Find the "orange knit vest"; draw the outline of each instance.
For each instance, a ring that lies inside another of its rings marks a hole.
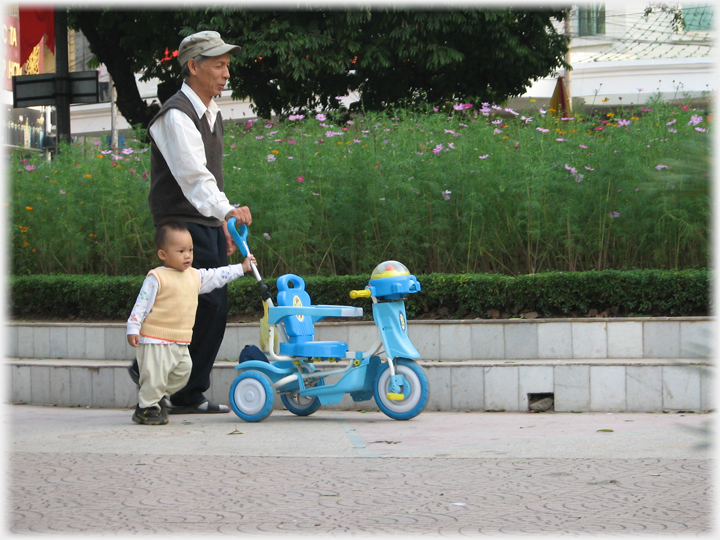
[[[201,282],[199,270],[191,267],[184,271],[180,271],[172,268],[159,267],[150,271],[147,276],[152,275],[158,280],[159,286],[154,305],[142,324],[140,332],[142,336],[182,343],[190,343],[195,319]]]

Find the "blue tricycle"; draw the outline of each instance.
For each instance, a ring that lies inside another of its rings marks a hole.
[[[420,284],[404,265],[396,261],[386,261],[376,267],[367,286],[362,290],[350,291],[350,298],[371,298],[373,318],[378,330],[377,339],[364,351],[349,351],[347,343],[338,341],[314,341],[314,323],[328,317],[361,317],[364,309],[358,307],[335,305],[313,305],[302,278],[291,273],[277,278],[277,307],[273,303],[268,287],[253,264],[253,272],[258,282],[269,326],[268,355],[271,361],[251,360],[241,362],[235,369],[239,371],[230,389],[229,398],[232,409],[242,419],[249,422],[260,422],[272,413],[276,392],[287,410],[298,416],[310,416],[322,405],[337,404],[347,392],[354,401],[365,401],[373,397],[382,412],[394,420],[412,419],[424,410],[430,397],[427,375],[415,361],[420,355],[409,339],[404,299],[405,295],[420,292]],[[250,253],[247,242],[248,228],[242,224],[237,231],[235,218],[228,220],[228,230],[244,256]],[[320,370],[312,363],[316,360],[334,362],[347,360],[347,366]]]

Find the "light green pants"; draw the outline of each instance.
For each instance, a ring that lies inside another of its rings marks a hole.
[[[159,401],[165,396],[170,396],[186,385],[190,375],[192,364],[188,346],[175,343],[169,344],[139,344],[137,350],[137,357],[140,377],[139,406],[145,408],[159,405]]]

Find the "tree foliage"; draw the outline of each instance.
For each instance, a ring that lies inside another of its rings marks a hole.
[[[161,101],[181,85],[180,70],[176,61],[162,62],[166,49],[174,51],[183,37],[199,30],[217,30],[226,41],[242,46],[241,53],[233,57],[230,83],[234,99],[250,99],[261,118],[314,109],[334,110],[340,106],[336,97],[359,91],[359,106],[366,110],[380,110],[394,103],[416,101],[436,105],[450,100],[500,102],[523,93],[533,80],[544,77],[562,65],[567,46],[566,37],[555,30],[553,21],[563,21],[566,12],[556,9],[504,9],[420,10],[391,8],[355,9],[310,8],[295,10],[250,10],[229,8],[217,9],[191,9],[168,12],[115,10],[71,10],[71,23],[87,37],[98,60],[106,64],[118,90],[118,107],[131,124],[146,125],[155,110],[143,107],[131,74],[143,70],[146,77],[157,77],[161,82]]]
[[[68,12],[68,27],[81,31],[88,41],[97,62],[105,64],[117,90],[117,108],[131,125],[145,127],[159,110],[159,104],[148,105],[139,92],[135,75],[142,72],[144,81],[157,76],[162,81],[174,81],[173,88],[179,87],[180,69],[176,62],[162,62],[165,50],[171,51],[177,48],[184,12],[122,10],[117,8],[97,10],[78,6]]]

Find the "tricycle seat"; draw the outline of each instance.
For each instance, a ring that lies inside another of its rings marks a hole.
[[[344,358],[348,350],[348,346],[346,342],[326,341],[311,341],[303,343],[280,343],[280,353],[284,355],[312,358]]]
[[[363,309],[350,306],[313,306],[309,296],[305,290],[305,281],[300,277],[293,274],[287,274],[279,277],[276,283],[278,288],[277,306],[270,307],[268,311],[268,320],[269,324],[283,323],[289,342],[280,343],[280,353],[284,355],[313,358],[342,358],[346,356],[348,351],[347,343],[339,341],[314,341],[315,330],[314,323],[328,316],[344,317],[351,316],[355,317],[363,315]]]

